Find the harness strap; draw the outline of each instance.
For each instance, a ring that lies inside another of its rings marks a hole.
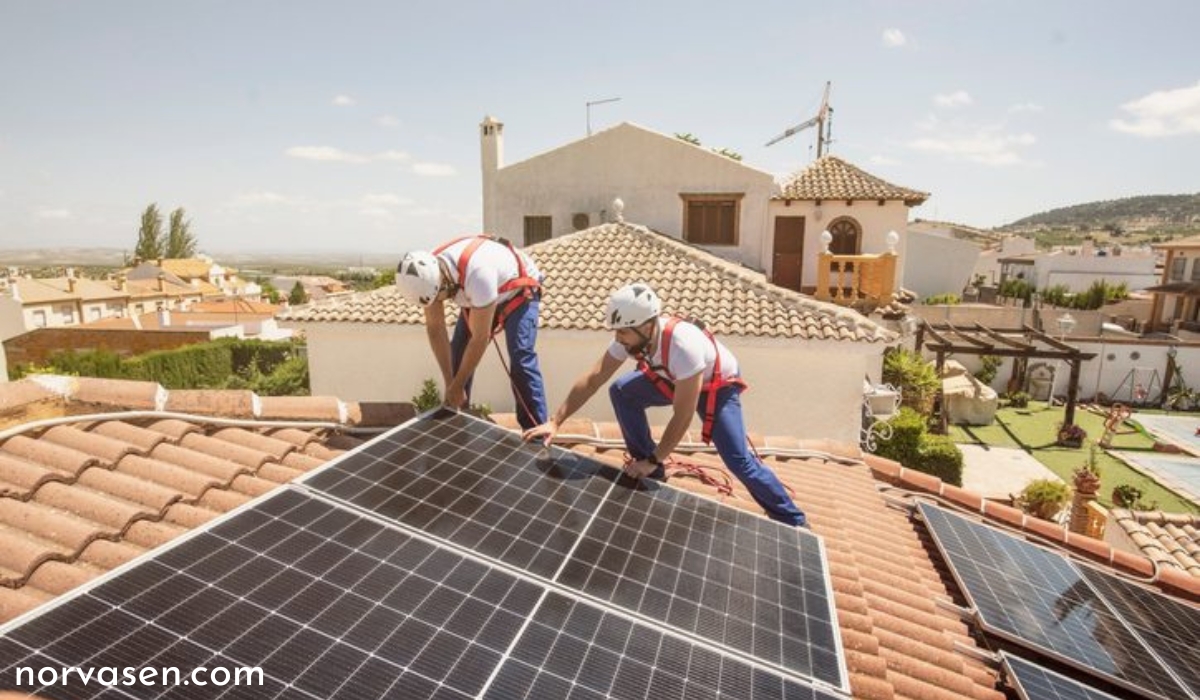
[[[725,379],[721,372],[720,352],[715,337],[706,329],[700,329],[713,345],[715,356],[712,376],[703,389],[706,394],[705,406],[701,413],[703,421],[701,438],[706,445],[711,443],[713,426],[715,417],[717,392],[726,385],[740,386],[744,391],[749,386],[739,377]],[[669,402],[674,400],[674,378],[669,371],[669,361],[672,335],[676,324],[685,320],[677,316],[671,316],[663,327],[661,340],[663,363],[661,369],[665,377],[653,368],[644,354],[638,357],[638,368]]]
[[[439,255],[452,246],[467,240],[471,240],[458,259],[457,269],[459,287],[465,283],[470,257],[486,242],[491,241],[506,246],[513,255],[517,265],[518,275],[499,286],[498,293],[502,295],[517,289],[519,293],[499,307],[493,320],[491,334],[493,338],[503,327],[504,323],[509,316],[535,295],[541,288],[540,282],[528,274],[523,259],[510,241],[487,234],[481,234],[474,236],[466,236],[457,238],[435,249],[433,255]],[[471,309],[463,308],[464,316],[469,319]]]

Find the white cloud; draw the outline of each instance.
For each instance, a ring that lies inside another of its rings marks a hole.
[[[1008,113],[1038,113],[1044,111],[1044,108],[1038,104],[1030,102],[1026,102],[1013,105],[1008,108]]]
[[[971,105],[973,101],[969,93],[963,90],[959,90],[951,93],[935,95],[933,99],[936,106],[947,108],[954,108]]]
[[[410,156],[407,152],[393,150],[389,150],[378,153],[371,158],[372,160],[394,162],[404,162],[410,160]]]
[[[380,219],[392,219],[393,215],[391,211],[384,207],[363,207],[358,210],[358,213],[363,216]]]
[[[883,31],[881,39],[883,47],[892,48],[898,48],[907,45],[907,39],[901,30],[897,28],[888,28]]]
[[[1110,120],[1110,127],[1117,131],[1144,137],[1159,137],[1186,134],[1200,134],[1200,82],[1193,86],[1153,92],[1145,96],[1121,105],[1121,109],[1128,113],[1132,120],[1116,119]]]
[[[885,156],[880,155],[870,156],[869,160],[873,165],[888,166],[895,166],[903,164],[899,160]]]
[[[328,162],[335,162],[359,164],[370,162],[406,162],[411,158],[408,153],[396,150],[388,150],[373,154],[363,154],[346,151],[335,147],[323,146],[296,146],[288,148],[285,152],[288,156],[301,159]]]
[[[937,129],[940,125],[941,121],[937,115],[931,112],[914,124],[918,130],[927,131],[932,131]]]
[[[357,103],[352,97],[342,94],[334,97],[331,103],[335,106],[343,107],[355,105]]]
[[[395,207],[408,206],[413,205],[413,200],[390,193],[369,193],[362,196],[360,202],[364,205],[370,207],[378,207],[391,206]]]
[[[419,162],[413,164],[413,172],[422,176],[437,177],[452,176],[457,172],[453,166],[446,164],[427,162]]]
[[[375,119],[375,123],[381,127],[390,128],[398,128],[401,124],[400,120],[396,117],[391,115],[381,115]]]
[[[365,156],[352,153],[333,147],[323,146],[295,146],[289,148],[284,152],[289,156],[301,159],[332,162],[362,163],[368,160]]]
[[[1002,166],[1026,163],[1018,149],[1032,145],[1037,139],[1029,133],[1013,134],[998,133],[995,129],[983,128],[972,134],[940,138],[929,137],[912,140],[906,146],[920,152],[939,154],[954,160],[963,160],[991,166]]]
[[[69,220],[73,218],[72,213],[66,209],[42,209],[37,211],[35,215],[38,219],[49,220]]]

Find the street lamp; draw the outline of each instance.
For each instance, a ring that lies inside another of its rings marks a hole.
[[[1060,333],[1060,340],[1065,339],[1065,336],[1070,335],[1078,323],[1068,312],[1057,318],[1057,322]]]

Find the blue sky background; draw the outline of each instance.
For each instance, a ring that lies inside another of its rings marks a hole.
[[[895,183],[934,193],[914,215],[990,227],[1054,207],[1100,199],[1200,192],[1200,2],[799,1],[712,5],[680,2],[541,2],[254,1],[0,0],[0,248],[90,245],[133,248],[140,212],[151,201],[165,211],[185,206],[202,248],[210,252],[283,250],[393,253],[477,229],[481,223],[478,124],[487,113],[505,122],[506,163],[513,163],[585,136],[585,102],[619,95],[622,101],[592,108],[595,131],[627,120],[664,133],[691,132],[709,146],[738,150],[749,165],[781,174],[799,169],[812,160],[813,130],[766,149],[767,139],[815,114],[825,80],[833,81],[833,153]]]

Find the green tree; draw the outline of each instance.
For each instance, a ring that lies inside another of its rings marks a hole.
[[[190,258],[195,255],[197,243],[195,236],[190,232],[190,220],[184,220],[184,209],[180,207],[173,211],[170,216],[169,231],[166,242],[165,258]]]
[[[290,305],[300,305],[308,302],[309,298],[303,286],[300,281],[297,281],[293,287],[288,297],[288,301]]]
[[[142,261],[152,261],[163,257],[164,249],[164,238],[162,228],[162,217],[155,203],[151,203],[144,211],[141,217],[141,224],[139,229],[138,238],[134,253],[136,258]]]
[[[279,304],[283,297],[279,290],[272,285],[266,278],[260,277],[255,280],[260,286],[262,291],[261,293],[271,304]]]

